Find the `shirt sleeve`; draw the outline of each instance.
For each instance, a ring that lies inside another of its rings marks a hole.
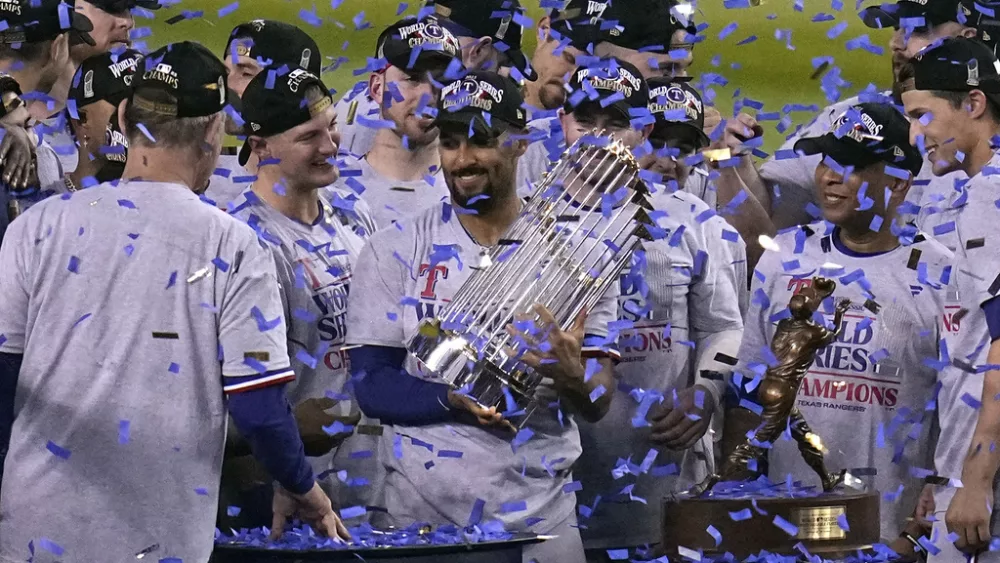
[[[261,246],[254,235],[248,231],[247,241],[230,261],[230,278],[225,285],[220,314],[219,340],[225,393],[234,393],[292,381],[296,377],[290,366],[286,343],[286,327],[273,257],[269,251]]]
[[[739,361],[733,373],[732,382],[736,396],[737,407],[742,398],[756,404],[756,384],[750,383],[763,374],[761,366],[766,356],[764,350],[769,347],[770,335],[770,320],[775,283],[779,270],[777,263],[781,258],[773,251],[766,251],[759,262],[751,289],[752,298],[745,320],[740,347],[737,356]]]
[[[401,302],[406,290],[403,285],[404,267],[393,255],[394,251],[386,237],[376,236],[369,240],[361,252],[354,266],[350,294],[348,301],[347,328],[347,345],[369,345],[402,348],[405,340],[404,325],[404,312]]]
[[[746,293],[746,278],[745,273],[746,255],[744,242],[738,236],[731,242],[723,238],[723,230],[736,234],[721,217],[715,216],[704,222],[700,231],[701,236],[695,247],[695,272],[688,298],[690,336],[696,346],[695,381],[713,391],[714,398],[719,402],[725,391],[725,379],[721,376],[732,369],[732,363],[738,355],[743,329],[743,319],[741,311],[742,294]]]
[[[0,247],[0,352],[12,354],[23,354],[25,350],[29,300],[28,267],[25,253],[34,247],[27,243],[26,229],[28,218],[23,217],[11,223]]]

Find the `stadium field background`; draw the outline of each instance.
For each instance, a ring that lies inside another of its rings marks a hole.
[[[750,99],[749,113],[759,101],[767,118],[764,149],[769,152],[778,147],[785,136],[777,132],[775,114],[788,104],[827,106],[829,102],[823,84],[848,83],[840,88],[842,99],[871,84],[883,89],[889,85],[889,58],[887,45],[892,31],[867,29],[858,19],[856,2],[835,0],[764,0],[758,7],[726,8],[742,0],[700,0],[697,4],[696,23],[709,25],[700,33],[706,38],[695,47],[695,64],[691,74],[698,80],[707,76],[715,92],[714,104],[725,116],[732,115],[734,106]],[[281,20],[301,26],[317,40],[324,57],[324,81],[340,95],[367,74],[357,74],[374,54],[374,42],[383,28],[404,15],[415,14],[422,2],[401,3],[395,0],[333,0],[320,3],[300,0],[185,0],[153,13],[154,18],[136,17],[137,36],[150,50],[169,42],[191,39],[199,41],[221,56],[228,34],[237,24],[257,18]],[[522,0],[534,22],[542,15],[538,0]],[[534,29],[526,29],[524,50],[530,57],[536,44]],[[823,57],[833,57],[823,77],[815,77],[815,67]],[[808,111],[791,112],[792,123],[808,122],[814,115]],[[865,42],[884,51],[876,55],[862,48],[847,48]]]

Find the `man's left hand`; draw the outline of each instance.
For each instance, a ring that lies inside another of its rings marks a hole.
[[[716,406],[713,396],[704,386],[696,385],[677,392],[677,401],[674,405],[672,398],[668,398],[664,403],[655,407],[652,414],[652,426],[650,440],[656,445],[674,450],[683,450],[691,447],[708,431]]]
[[[519,331],[512,324],[506,328],[512,336],[521,336],[528,348],[519,359],[543,375],[553,379],[557,386],[583,391],[585,384],[585,369],[582,360],[582,343],[584,339],[587,310],[580,311],[569,330],[561,330],[552,314],[544,306],[536,304],[533,309],[539,315],[538,330],[534,335]]]

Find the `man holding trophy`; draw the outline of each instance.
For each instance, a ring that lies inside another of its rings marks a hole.
[[[526,114],[517,84],[492,72],[477,71],[444,87],[439,105],[442,168],[451,196],[450,202],[435,206],[373,235],[357,261],[348,311],[348,342],[358,401],[364,413],[392,426],[396,437],[381,455],[388,473],[385,492],[388,523],[404,526],[416,522],[465,526],[497,519],[511,529],[526,529],[559,537],[525,549],[524,560],[576,563],[584,558],[575,515],[576,502],[571,468],[582,452],[575,414],[596,422],[607,412],[613,388],[611,358],[617,356],[614,335],[609,336],[609,322],[614,321],[617,291],[594,297],[590,307],[578,311],[573,322],[561,325],[553,317],[559,311],[523,302],[516,312],[536,314],[534,324],[515,314],[513,326],[506,326],[508,309],[496,314],[492,333],[509,334],[503,354],[505,358],[518,357],[527,370],[542,377],[529,418],[519,416],[521,408],[505,385],[506,399],[488,406],[468,395],[467,388],[422,380],[423,371],[404,346],[446,307],[459,301],[469,278],[489,268],[503,266],[497,248],[518,248],[520,242],[501,239],[526,208],[516,194],[516,166],[527,142],[515,138],[524,133]],[[471,295],[472,299],[504,292],[495,288]],[[553,256],[546,264],[563,263]],[[523,425],[516,433],[511,422]]]

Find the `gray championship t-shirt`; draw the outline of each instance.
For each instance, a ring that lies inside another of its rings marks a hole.
[[[24,355],[14,406],[15,417],[0,499],[0,561],[26,561],[32,543],[37,560],[61,551],[65,561],[125,561],[148,549],[150,557],[206,562],[211,554],[227,416],[224,394],[293,380],[286,351],[285,330],[273,259],[246,225],[201,201],[187,186],[132,181],[119,187],[104,185],[40,203],[12,224],[0,256],[0,351]]]
[[[796,225],[807,224],[817,220],[820,215],[818,207],[813,209],[814,216],[808,211],[810,204],[816,205],[815,170],[823,159],[822,155],[800,156],[796,155],[789,158],[776,158],[781,151],[790,156],[796,142],[801,139],[821,136],[829,132],[833,122],[852,106],[862,103],[859,97],[853,97],[828,106],[820,111],[814,120],[787,137],[777,153],[766,160],[759,168],[760,175],[771,190],[772,203],[771,212],[776,226],[780,229]],[[915,179],[906,199],[909,204],[918,205],[926,192],[941,193],[950,189],[955,178],[965,178],[965,173],[957,172],[940,177],[934,176],[929,163],[926,163]]]
[[[375,135],[379,129],[371,124],[380,119],[380,109],[378,105],[369,95],[367,87],[367,80],[357,83],[336,105],[336,113],[340,122],[339,129],[341,138],[339,144],[340,152],[356,156],[367,154],[373,146]]]
[[[514,437],[510,431],[455,422],[416,426],[394,425],[395,438],[382,457],[388,473],[385,493],[389,524],[406,527],[415,521],[466,526],[475,512],[485,521],[496,519],[515,530],[529,528],[542,534],[573,516],[576,503],[571,468],[581,455],[580,437],[574,415],[556,406],[536,411],[524,426],[534,434],[522,443],[511,443]],[[435,315],[456,293],[489,250],[471,239],[448,204],[440,204],[379,231],[368,241],[356,265],[348,314],[348,345],[370,345],[402,348],[423,318]],[[605,337],[615,314],[617,288],[604,295],[587,317],[586,333]],[[542,386],[542,403],[559,404],[551,387]],[[405,367],[410,374],[419,374],[414,358],[408,357]],[[454,255],[441,261],[442,248]]]
[[[788,315],[788,303],[798,290],[811,284],[814,275],[833,279],[837,284],[832,303],[822,310],[827,323],[832,322],[833,304],[847,297],[852,303],[844,318],[842,332],[834,343],[821,350],[801,383],[796,406],[826,448],[827,470],[875,468],[874,489],[881,493],[881,538],[894,541],[914,507],[923,483],[910,468],[929,471],[934,446],[930,436],[936,371],[931,365],[937,357],[939,338],[937,323],[944,296],[936,280],[922,281],[917,266],[910,267],[913,255],[927,259],[929,255],[915,247],[901,246],[892,251],[862,256],[840,244],[835,228],[823,222],[785,232],[774,239],[781,251],[766,250],[757,267],[751,291],[752,299],[739,356],[741,362],[736,371],[749,380],[763,374],[778,321]],[[783,483],[788,479],[819,487],[819,478],[806,464],[787,430],[773,445],[770,455],[770,479]]]
[[[343,190],[359,194],[360,198],[367,203],[379,228],[384,228],[405,217],[435,206],[449,199],[449,191],[440,169],[428,172],[423,178],[413,181],[400,181],[387,178],[373,169],[366,157],[358,158],[348,156],[344,158],[340,168],[340,176],[334,186]]]
[[[941,430],[935,457],[936,470],[939,476],[960,481],[964,464],[979,415],[979,402],[992,399],[982,397],[985,367],[991,342],[985,314],[981,305],[998,295],[997,278],[1000,273],[1000,255],[995,251],[1000,240],[1000,212],[994,204],[1000,195],[1000,155],[995,154],[982,172],[963,185],[960,181],[945,198],[922,210],[920,227],[925,234],[953,252],[952,282],[958,293],[950,292],[943,322],[945,350],[941,354],[940,390],[937,403]],[[936,496],[939,500],[938,510],[943,510],[954,491],[942,486]],[[994,536],[1000,531],[995,520],[991,529]],[[998,496],[995,482],[993,495]]]
[[[314,224],[306,225],[284,215],[249,192],[239,198],[245,202],[234,209],[234,215],[251,226],[274,257],[287,328],[288,353],[297,378],[285,391],[293,408],[310,399],[332,398],[339,403],[327,413],[343,417],[358,413],[348,382],[350,375],[348,355],[345,349],[347,304],[354,264],[366,240],[376,229],[367,206],[352,193],[327,188],[319,191],[320,214]],[[323,476],[322,485],[343,506],[375,504],[377,462],[374,455],[378,441],[370,436],[354,435],[329,454],[310,459],[316,473]],[[355,478],[365,478],[369,484],[349,488],[345,485]],[[372,455],[350,454],[357,451],[371,451]],[[342,470],[349,471],[343,480],[337,472]]]
[[[216,206],[223,210],[233,209],[243,202],[240,194],[254,181],[256,177],[239,164],[239,160],[237,154],[226,154],[230,150],[224,149],[224,153],[220,155],[214,174],[210,178],[209,185],[203,197],[215,202]]]
[[[725,373],[731,368],[714,360],[717,352],[735,358],[743,327],[739,294],[746,292],[745,244],[720,216],[709,214],[706,204],[689,193],[660,193],[651,198],[655,211],[665,213],[656,222],[665,231],[663,239],[645,243],[637,268],[647,288],[643,289],[629,270],[622,275],[617,320],[624,324],[619,342],[622,359],[615,369],[616,389],[609,413],[598,424],[579,423],[584,452],[573,471],[583,485],[579,503],[594,510],[589,518],[580,520],[586,549],[635,546],[660,542],[660,500],[667,494],[693,485],[714,471],[713,437],[708,431],[694,447],[682,452],[654,448],[649,441],[651,408],[663,400],[672,401],[672,393],[701,383],[712,389],[715,397],[705,394],[703,401],[719,401],[725,388],[724,378],[704,379],[699,376],[701,369]],[[594,508],[596,495],[602,498]]]

